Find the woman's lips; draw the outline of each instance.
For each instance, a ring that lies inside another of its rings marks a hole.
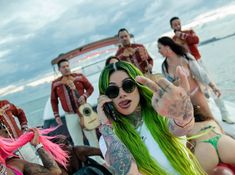
[[[118,104],[120,108],[125,108],[123,109],[129,108],[131,104],[131,100],[125,100],[123,101],[122,101]]]

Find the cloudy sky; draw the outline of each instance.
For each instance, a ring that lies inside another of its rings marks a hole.
[[[186,25],[199,16],[224,6],[228,6],[235,2],[232,0],[182,0],[178,1],[172,0],[147,0],[143,1],[129,0],[101,0],[97,1],[93,0],[25,0],[21,1],[13,0],[0,0],[0,8],[1,6],[0,18],[0,91],[12,86],[17,86],[44,76],[51,71],[50,61],[61,53],[71,50],[89,42],[115,35],[118,29],[124,27],[128,28],[130,32],[135,34],[137,42],[146,43],[154,41],[163,33],[170,31],[169,20],[172,16],[179,16]]]

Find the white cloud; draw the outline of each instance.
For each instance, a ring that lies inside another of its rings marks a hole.
[[[0,49],[0,58],[4,57],[5,56],[10,53],[11,50],[9,49],[7,50],[5,50],[1,51]]]
[[[15,10],[15,13],[9,13],[7,10],[0,12],[3,13],[5,12],[5,15],[2,15],[1,22],[2,27],[11,21],[18,21],[16,22],[25,24],[25,27],[32,30],[36,30],[53,21],[59,18],[61,14],[65,12],[67,9],[76,4],[80,4],[78,3],[83,1],[73,1],[75,2],[69,1],[72,3],[67,3],[67,1],[58,0],[56,1],[45,0],[41,1],[32,0],[30,1],[22,1],[21,3],[15,4],[11,10]],[[4,16],[8,16],[5,19]]]
[[[196,26],[197,25],[206,23],[220,19],[226,17],[226,16],[235,14],[235,4],[232,4],[230,5],[216,9],[206,13],[199,15],[198,17],[194,19],[194,23],[187,25],[186,27]]]
[[[6,44],[14,40],[14,37],[10,36],[6,37],[7,36],[0,36],[0,45]]]
[[[1,37],[2,39],[0,41],[0,45],[5,45],[13,43],[13,44],[17,42],[22,42],[31,38],[34,36],[34,33],[29,33],[31,34],[19,35],[10,35],[5,37]]]
[[[111,23],[115,23],[116,22],[123,16],[123,12],[122,11],[118,11],[111,19]]]
[[[108,19],[106,15],[97,15],[95,18],[93,15],[89,14],[90,15],[82,16],[84,17],[70,19],[69,21],[64,21],[63,25],[60,26],[60,29],[59,27],[57,32],[56,30],[54,35],[55,39],[62,39],[69,38],[71,37],[80,35],[80,36],[84,37],[85,34],[92,32],[94,32],[98,27],[103,25],[106,24]],[[79,38],[78,39],[79,41]]]
[[[55,76],[53,75],[48,75],[50,76],[45,76],[42,78],[38,78],[40,79],[31,82],[26,85],[28,86],[34,87],[45,83],[47,83],[52,82],[55,78]]]
[[[0,89],[0,96],[4,96],[18,92],[24,90],[24,86],[23,85],[21,86],[17,86],[11,85]]]

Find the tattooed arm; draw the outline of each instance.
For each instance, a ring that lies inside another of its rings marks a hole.
[[[132,155],[128,149],[126,147],[119,139],[114,133],[111,127],[105,124],[100,126],[100,131],[103,136],[107,147],[107,151],[105,156],[105,160],[107,161],[110,166],[109,169],[116,175],[138,175],[138,169],[136,165]]]
[[[39,133],[37,129],[35,128],[31,128],[30,131],[34,132],[34,136],[32,140],[31,141],[31,145],[32,145],[37,148],[36,149],[42,161],[44,166],[41,166],[41,165],[28,162],[25,161],[24,164],[24,174],[29,175],[60,175],[61,173],[61,171],[57,164],[55,160],[53,160],[49,154],[45,151],[42,145],[40,145],[39,137]]]
[[[61,171],[57,164],[45,150],[44,151],[43,147],[42,147],[38,149],[38,153],[42,161],[44,166],[42,166],[38,164],[27,162],[25,162],[24,167],[24,174],[29,175],[60,175],[61,173]]]

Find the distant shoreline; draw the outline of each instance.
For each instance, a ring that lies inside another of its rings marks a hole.
[[[200,42],[199,46],[205,45],[210,43],[225,39],[231,37],[235,36],[235,31],[234,33],[221,37],[213,37],[204,41]]]

